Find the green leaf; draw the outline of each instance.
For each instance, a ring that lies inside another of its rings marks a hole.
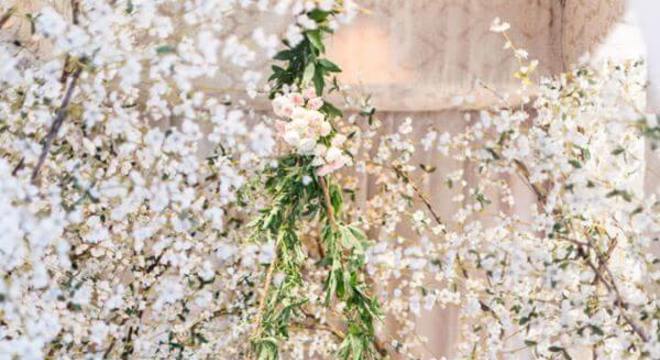
[[[582,165],[578,160],[572,159],[568,161],[574,168],[578,169],[582,168]]]
[[[303,85],[307,84],[311,81],[315,74],[315,64],[312,62],[307,65],[307,66],[304,71],[303,77],[302,80]]]
[[[331,119],[337,117],[342,117],[343,115],[342,111],[340,110],[332,104],[328,102],[324,102],[324,103],[320,110],[327,115]]]
[[[330,197],[331,203],[334,209],[335,215],[339,216],[341,214],[341,210],[343,203],[342,191],[340,187],[335,184],[331,184],[329,188]]]
[[[611,154],[615,156],[619,155],[625,152],[625,149],[621,147],[619,147],[613,151],[612,152]]]
[[[354,335],[351,335],[351,346],[353,354],[353,359],[356,360],[361,360],[362,358],[362,354],[364,350],[363,345],[363,343],[359,337]]]
[[[325,52],[325,47],[323,44],[321,32],[318,30],[314,30],[305,32],[307,38],[314,47],[315,48],[321,53]]]
[[[362,230],[357,228],[353,226],[349,226],[348,228],[352,234],[358,241],[363,242],[367,241],[367,237],[366,236]]]
[[[335,269],[337,270],[333,271],[335,278],[336,289],[335,290],[336,295],[340,298],[343,298],[345,293],[346,289],[344,286],[344,272],[340,269]]]
[[[134,9],[134,5],[132,0],[128,0],[126,7],[126,12],[127,14],[131,14],[132,13]]]
[[[162,55],[175,52],[175,47],[174,47],[170,45],[163,45],[156,48],[156,53],[160,55]]]
[[[325,69],[330,72],[341,72],[341,70],[339,66],[332,62],[326,59],[321,59],[318,61],[320,66],[321,66]]]
[[[283,50],[279,52],[272,58],[275,60],[279,60],[284,61],[289,60],[292,58],[293,52],[290,50]]]
[[[313,78],[315,89],[317,95],[320,96],[324,93],[323,92],[325,86],[325,82],[323,72],[320,68],[315,73]]]
[[[322,9],[314,9],[314,10],[308,13],[308,17],[317,22],[318,23],[325,21],[330,14],[330,12],[321,10]]]
[[[336,291],[337,285],[336,276],[335,278],[334,271],[331,271],[328,275],[328,277],[326,283],[326,289],[325,304],[328,305],[332,299],[332,294]]]
[[[593,334],[600,336],[604,336],[604,332],[600,327],[593,325],[590,326]]]

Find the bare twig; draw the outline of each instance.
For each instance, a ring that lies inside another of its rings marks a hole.
[[[617,239],[615,238],[610,240],[610,244],[604,257],[605,257],[605,262],[600,263],[598,269],[600,271],[604,271],[610,258],[616,247],[617,243]],[[592,284],[596,285],[597,283],[597,279],[594,279],[594,283]]]
[[[15,168],[14,168],[12,172],[12,176],[16,176],[18,172],[19,171],[23,169],[25,164],[25,159],[23,156],[19,162]]]
[[[2,29],[9,21],[13,15],[15,13],[16,9],[15,7],[10,7],[7,12],[3,14],[0,18],[0,29]]]
[[[442,226],[442,233],[446,235],[447,231],[445,225],[441,218],[435,209],[432,205],[430,200],[426,196],[419,188],[415,182],[408,176],[408,174],[398,167],[392,167],[381,164],[373,163],[372,164],[394,171],[397,176],[404,180],[405,183],[410,185],[417,196],[423,203],[435,221],[438,225]]]
[[[648,342],[648,337],[644,330],[634,321],[628,316],[627,312],[626,305],[616,284],[615,279],[611,271],[607,265],[607,261],[601,253],[597,249],[592,246],[601,266],[611,279],[610,284],[610,289],[614,294],[616,298],[616,304],[620,311],[620,315],[624,320],[632,329],[644,342]]]
[[[312,321],[314,323],[306,323],[302,324],[306,328],[312,330],[314,329],[327,331],[334,335],[338,340],[344,340],[345,336],[344,332],[334,327],[330,324],[322,324],[318,323],[316,318],[311,314],[304,309],[301,308],[302,313],[304,314],[306,318]]]
[[[327,183],[324,178],[325,177],[318,177],[320,185],[322,189],[324,197],[324,202],[327,213],[328,218],[332,227],[337,229],[337,225],[334,212],[334,208],[332,205],[331,198],[329,193],[329,189]]]
[[[44,140],[42,151],[36,166],[33,171],[31,179],[33,183],[37,182],[39,176],[39,172],[45,161],[51,146],[68,114],[68,107],[72,98],[77,82],[83,70],[82,66],[78,65],[72,77],[64,97],[49,131]]]
[[[74,25],[79,25],[80,4],[80,0],[71,0],[72,14],[72,20]]]
[[[528,169],[522,162],[518,160],[514,160],[514,163],[518,172],[536,196],[538,201],[545,205],[547,196],[544,193],[539,187],[538,185],[533,183],[530,178],[530,174]]]
[[[277,259],[277,247],[276,245],[275,256],[269,266],[266,276],[264,287],[264,289],[260,297],[259,307],[257,313],[255,322],[256,324],[253,334],[255,338],[259,336],[261,331],[261,326],[263,318],[263,314],[266,304],[266,302],[272,281],[273,274],[276,267]]]

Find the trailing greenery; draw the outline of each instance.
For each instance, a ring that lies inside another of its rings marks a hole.
[[[289,325],[293,319],[307,318],[316,321],[313,316],[305,312],[305,304],[310,301],[304,296],[305,280],[303,276],[303,268],[307,254],[298,233],[301,223],[319,221],[321,228],[319,245],[321,258],[315,265],[327,269],[324,298],[326,306],[332,306],[340,302],[346,303],[341,313],[346,329],[333,329],[333,335],[342,339],[337,354],[337,358],[358,360],[380,358],[382,349],[375,343],[374,324],[381,316],[378,301],[370,295],[365,282],[365,252],[369,241],[360,229],[342,221],[343,198],[341,188],[331,180],[330,175],[321,177],[316,174],[316,167],[312,165],[313,157],[292,153],[280,158],[276,167],[265,170],[265,188],[271,202],[250,225],[254,228],[253,239],[259,241],[271,241],[275,243],[275,257],[266,273],[262,297],[256,319],[256,327],[252,341],[255,358],[262,360],[278,359],[279,355],[279,345],[289,337]],[[335,89],[338,81],[332,75],[341,71],[337,65],[322,57],[325,51],[324,36],[333,32],[326,22],[335,12],[316,9],[307,14],[319,25],[316,29],[304,31],[304,39],[293,47],[285,41],[287,48],[276,55],[275,59],[285,62],[284,67],[273,66],[271,98],[291,87],[304,88],[313,85],[318,97],[322,96],[330,78]],[[320,110],[329,121],[341,115],[341,111],[325,100]],[[334,128],[329,136],[321,139],[321,143],[329,143],[337,132]],[[283,280],[273,284],[273,273],[284,274]]]

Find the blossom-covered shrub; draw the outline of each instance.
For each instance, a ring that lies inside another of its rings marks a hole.
[[[508,358],[525,352],[540,358],[578,358],[585,348],[599,358],[658,358],[657,258],[652,250],[658,235],[658,199],[643,192],[644,136],[652,143],[660,133],[656,117],[642,114],[643,63],[635,61],[596,68],[584,65],[552,78],[535,79],[536,63],[507,36],[508,24],[496,21],[491,30],[502,33],[520,65],[521,104],[492,89],[502,101],[494,109],[466,115],[467,125],[461,132],[440,134],[431,128],[423,139],[412,139],[412,118],[388,134],[366,99],[347,103],[347,115],[325,100],[324,93],[350,91],[332,78],[340,67],[324,57],[324,39],[358,9],[351,1],[278,1],[193,0],[189,1],[73,0],[63,7],[44,6],[25,13],[19,3],[0,6],[0,59],[0,358],[263,358],[434,358],[415,323],[425,311],[452,305],[460,308],[460,329],[438,327],[438,331],[460,331],[459,358]],[[274,117],[252,109],[239,96],[205,91],[204,78],[230,78],[242,84],[248,97],[271,97]],[[444,220],[420,184],[432,172],[441,172],[459,210]],[[258,27],[242,38],[235,31],[238,21],[264,13],[288,14],[292,18],[278,36]],[[458,160],[460,168],[438,168],[414,162],[414,154],[423,150]],[[365,196],[366,206],[356,206],[361,176],[379,185]],[[274,56],[270,86],[252,64]],[[10,31],[17,22],[25,25],[28,37]],[[281,50],[277,36],[286,40]]]

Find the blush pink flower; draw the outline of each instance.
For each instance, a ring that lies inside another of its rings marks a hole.
[[[317,97],[309,100],[307,108],[308,107],[309,109],[316,110],[320,109],[323,105],[323,101],[321,98]]]
[[[303,106],[305,100],[302,94],[298,93],[291,93],[290,96],[291,102],[297,106]]]
[[[303,96],[307,99],[312,99],[316,97],[316,94],[315,89],[310,87],[310,88],[305,89],[303,92]]]
[[[344,162],[340,160],[336,160],[338,161],[335,161],[320,167],[316,172],[318,176],[325,176],[333,172],[338,170],[344,166]]]

